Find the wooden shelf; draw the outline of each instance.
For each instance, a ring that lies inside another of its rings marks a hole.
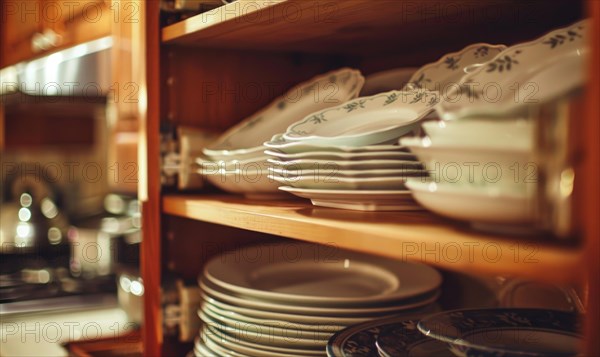
[[[544,32],[544,27],[552,28],[562,21],[566,24],[575,20],[569,16],[577,12],[571,1],[564,0],[549,2],[541,0],[525,2],[511,0],[487,1],[457,0],[450,3],[445,0],[430,0],[422,2],[403,0],[240,0],[221,7],[192,17],[162,29],[162,42],[168,44],[191,45],[205,47],[343,54],[380,55],[384,53],[402,53],[431,50],[431,39],[435,39],[438,52],[479,41],[488,42],[510,42],[515,38],[526,38],[539,35]],[[529,15],[528,21],[515,21],[514,15],[521,12]],[[516,25],[520,31],[513,31]]]
[[[426,212],[361,212],[315,207],[306,201],[250,201],[239,197],[223,195],[211,196],[189,196],[173,195],[163,197],[163,212],[169,214],[207,222],[324,244],[400,259],[415,260],[451,270],[499,275],[516,275],[554,282],[577,282],[583,277],[581,273],[583,257],[581,250],[540,241],[526,241],[477,233],[457,223],[448,221]]]

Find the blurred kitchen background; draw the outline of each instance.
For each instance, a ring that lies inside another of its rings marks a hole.
[[[138,170],[137,156],[139,96],[144,68],[132,65],[143,52],[137,47],[143,34],[134,16],[141,6],[138,1],[2,1],[0,76],[0,158],[1,165],[0,214],[0,316],[2,337],[0,356],[67,355],[78,348],[77,341],[93,340],[99,342],[118,336],[128,336],[123,355],[140,355],[141,346],[136,332],[141,321],[141,300],[144,292],[138,269],[141,213],[137,198]]]

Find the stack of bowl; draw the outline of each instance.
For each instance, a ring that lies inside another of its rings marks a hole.
[[[320,246],[302,243],[250,246],[214,258],[208,262],[200,279],[203,302],[199,312],[204,325],[195,347],[197,356],[323,356],[327,342],[334,333],[348,326],[375,318],[395,314],[433,312],[441,283],[441,275],[434,269],[422,264],[408,263],[341,250],[330,246]]]
[[[311,113],[356,98],[364,83],[364,79],[359,71],[347,68],[320,75],[289,90],[266,107],[227,131],[213,144],[203,150],[204,157],[196,160],[201,167],[200,173],[206,177],[209,182],[222,189],[229,192],[244,194],[248,196],[262,196],[277,193],[277,184],[267,177],[267,157],[264,153],[265,148],[262,143],[270,139],[273,135],[284,131],[287,126]]]

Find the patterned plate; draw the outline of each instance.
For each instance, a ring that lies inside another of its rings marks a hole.
[[[452,351],[459,356],[492,356],[496,357],[551,356],[573,356],[578,354],[578,347],[581,342],[579,331],[579,323],[577,314],[552,310],[538,309],[472,309],[449,311],[433,315],[423,319],[418,324],[418,329],[428,336],[450,344]]]
[[[382,319],[374,320],[348,327],[332,336],[327,345],[327,355],[330,357],[378,357],[379,353],[376,344],[377,339],[382,332],[396,327],[403,322],[412,320],[415,327],[416,325],[416,320],[426,314],[439,310],[438,305],[432,305],[429,311],[425,311],[418,314],[401,314]]]
[[[418,320],[406,320],[382,330],[377,339],[376,344],[380,357],[427,357],[431,356],[442,357],[453,357],[454,355],[449,349],[447,344],[428,337],[421,333],[417,328]]]

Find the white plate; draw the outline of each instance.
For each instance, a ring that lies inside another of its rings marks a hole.
[[[433,146],[463,147],[483,147],[496,149],[519,150],[532,150],[534,138],[534,126],[531,120],[515,117],[517,118],[489,119],[481,119],[471,118],[467,120],[435,121],[424,122],[422,126],[427,135],[430,139]]]
[[[488,190],[467,186],[444,183],[426,182],[419,180],[409,179],[407,185],[413,194],[415,200],[429,210],[447,217],[470,222],[488,224],[524,224],[532,222],[535,216],[535,207],[534,200],[531,196],[498,192],[492,192]],[[487,229],[488,225],[479,227]],[[492,226],[488,227],[493,230]]]
[[[317,325],[319,329],[326,331],[335,330],[351,325],[363,322],[370,317],[352,317],[330,316],[313,315],[304,313],[294,314],[270,311],[266,311],[229,304],[206,295],[203,295],[204,300],[214,308],[224,313],[236,313],[241,321],[250,322],[254,320],[243,320],[244,315],[251,319],[261,319],[267,326],[271,320],[274,324],[283,323],[287,323],[307,325]]]
[[[314,112],[343,103],[356,97],[364,84],[364,79],[358,70],[346,68],[321,75],[294,87],[263,109],[225,132],[217,142],[204,150],[204,154],[210,157],[227,156],[236,156],[245,154],[249,151],[254,151],[274,135],[282,132],[291,124]]]
[[[283,186],[278,189],[290,193],[300,197],[310,199],[313,205],[317,206],[360,211],[386,211],[423,210],[413,199],[409,190],[381,191],[356,191],[305,189]]]
[[[405,182],[408,176],[398,176],[355,178],[350,178],[331,176],[307,176],[283,177],[276,175],[269,175],[269,178],[275,180],[283,185],[297,188],[314,189],[349,190],[400,190],[405,189]],[[419,172],[419,176],[423,176],[423,172]]]
[[[256,357],[254,356],[248,355],[234,351],[220,345],[211,339],[204,335],[202,341],[206,349],[210,350],[215,352],[217,356],[224,357]]]
[[[397,169],[401,170],[418,169],[422,168],[422,164],[417,161],[393,160],[328,160],[306,159],[301,159],[288,161],[284,161],[273,159],[266,160],[275,168],[279,168],[289,170],[302,170],[306,169],[313,170],[323,170],[327,171],[338,170],[364,170],[387,169]]]
[[[278,320],[257,318],[231,311],[224,310],[213,304],[207,301],[206,301],[201,305],[201,309],[205,311],[205,313],[211,312],[232,320],[238,323],[244,323],[250,325],[256,325],[266,327],[272,327],[280,329],[288,329],[288,330],[324,333],[329,333],[337,331],[341,328],[343,328],[343,325],[320,325],[311,320],[311,324],[304,324]]]
[[[393,91],[369,97],[358,98],[338,106],[314,113],[289,126],[284,135],[285,140],[296,141],[304,141],[326,145],[338,145],[359,146],[372,145],[385,142],[408,133],[417,127],[420,120],[428,115],[439,99],[437,92],[422,90],[412,91]]]
[[[539,165],[534,161],[530,151],[513,148],[498,149],[485,147],[467,146],[456,146],[432,145],[428,138],[402,138],[401,143],[409,147],[411,151],[415,153],[420,161],[424,164],[427,171],[435,182],[444,183],[454,183],[473,186],[473,188],[490,189],[512,192],[523,192],[535,190],[538,176]]]
[[[265,147],[286,153],[291,154],[315,151],[335,152],[346,153],[351,153],[391,151],[405,151],[405,149],[397,145],[397,140],[394,139],[385,144],[362,146],[327,145],[321,145],[317,143],[313,143],[300,141],[288,141],[283,138],[283,134],[277,134],[269,141],[264,143]]]
[[[417,308],[428,305],[436,300],[439,296],[439,291],[437,291],[404,301],[399,302],[398,305],[373,307],[354,307],[350,308],[336,307],[325,307],[305,306],[287,305],[275,302],[254,299],[236,294],[221,288],[205,280],[201,280],[199,284],[204,293],[214,299],[228,303],[248,308],[261,309],[265,311],[281,312],[291,314],[308,314],[320,316],[364,317],[370,316],[371,317],[379,316]]]
[[[204,324],[225,332],[237,339],[259,344],[268,344],[273,346],[286,347],[295,347],[311,349],[312,348],[317,349],[322,346],[324,350],[327,343],[328,339],[311,339],[299,338],[294,336],[286,337],[279,336],[269,333],[262,333],[254,329],[249,328],[247,329],[224,325],[215,320],[211,317],[201,312],[199,314]],[[213,349],[210,345],[207,346]]]
[[[207,316],[222,326],[226,326],[232,328],[236,328],[242,330],[250,330],[262,335],[273,335],[281,337],[296,338],[312,340],[326,340],[330,338],[333,332],[309,330],[305,330],[293,328],[291,324],[282,324],[278,326],[266,325],[259,323],[250,323],[243,321],[241,321],[219,314],[204,306],[198,312],[199,316]]]
[[[441,276],[436,270],[424,264],[402,262],[392,259],[343,250],[338,248],[299,243],[295,244],[278,244],[251,246],[217,256],[206,264],[203,274],[210,282],[226,290],[242,295],[275,302],[322,307],[326,306],[339,307],[378,306],[395,303],[434,291],[441,283]],[[252,259],[240,259],[240,257],[255,257]]]
[[[200,338],[197,338],[195,342],[194,348],[194,352],[197,357],[224,357],[211,350],[204,344]]]
[[[485,115],[497,116],[502,113],[545,102],[585,84],[587,77],[587,58],[590,40],[589,36],[590,20],[583,20],[573,25],[553,31],[533,41],[518,44],[507,48],[487,63],[461,79],[460,84],[448,92],[444,99],[436,108],[440,117],[447,120],[470,116]]]
[[[355,153],[344,153],[320,151],[307,152],[303,153],[288,154],[272,150],[265,150],[264,154],[275,157],[279,160],[288,161],[300,159],[336,160],[340,159],[345,160],[368,160],[372,159],[397,160],[416,160],[415,156],[409,152],[393,151],[387,151]]]
[[[267,344],[259,344],[246,341],[243,340],[230,335],[223,331],[208,326],[203,328],[201,333],[206,335],[207,338],[219,344],[228,350],[232,350],[237,352],[247,354],[254,357],[277,357],[286,356],[295,357],[304,356],[319,357],[323,356],[322,351],[316,350],[296,348],[290,348],[274,346]]]
[[[436,62],[425,65],[415,72],[404,89],[422,88],[434,91],[445,93],[450,86],[458,83],[465,74],[465,70],[474,65],[484,63],[491,59],[507,47],[503,45],[494,45],[483,43],[476,43],[468,46],[457,52],[446,54]]]
[[[335,178],[339,177],[354,178],[376,177],[397,176],[403,177],[404,176],[413,176],[426,175],[426,172],[420,169],[409,169],[403,170],[399,169],[379,170],[342,170],[334,169],[312,170],[308,169],[300,170],[290,170],[275,168],[269,168],[269,173],[278,176],[292,179],[296,177],[303,176],[315,177],[316,178]]]

